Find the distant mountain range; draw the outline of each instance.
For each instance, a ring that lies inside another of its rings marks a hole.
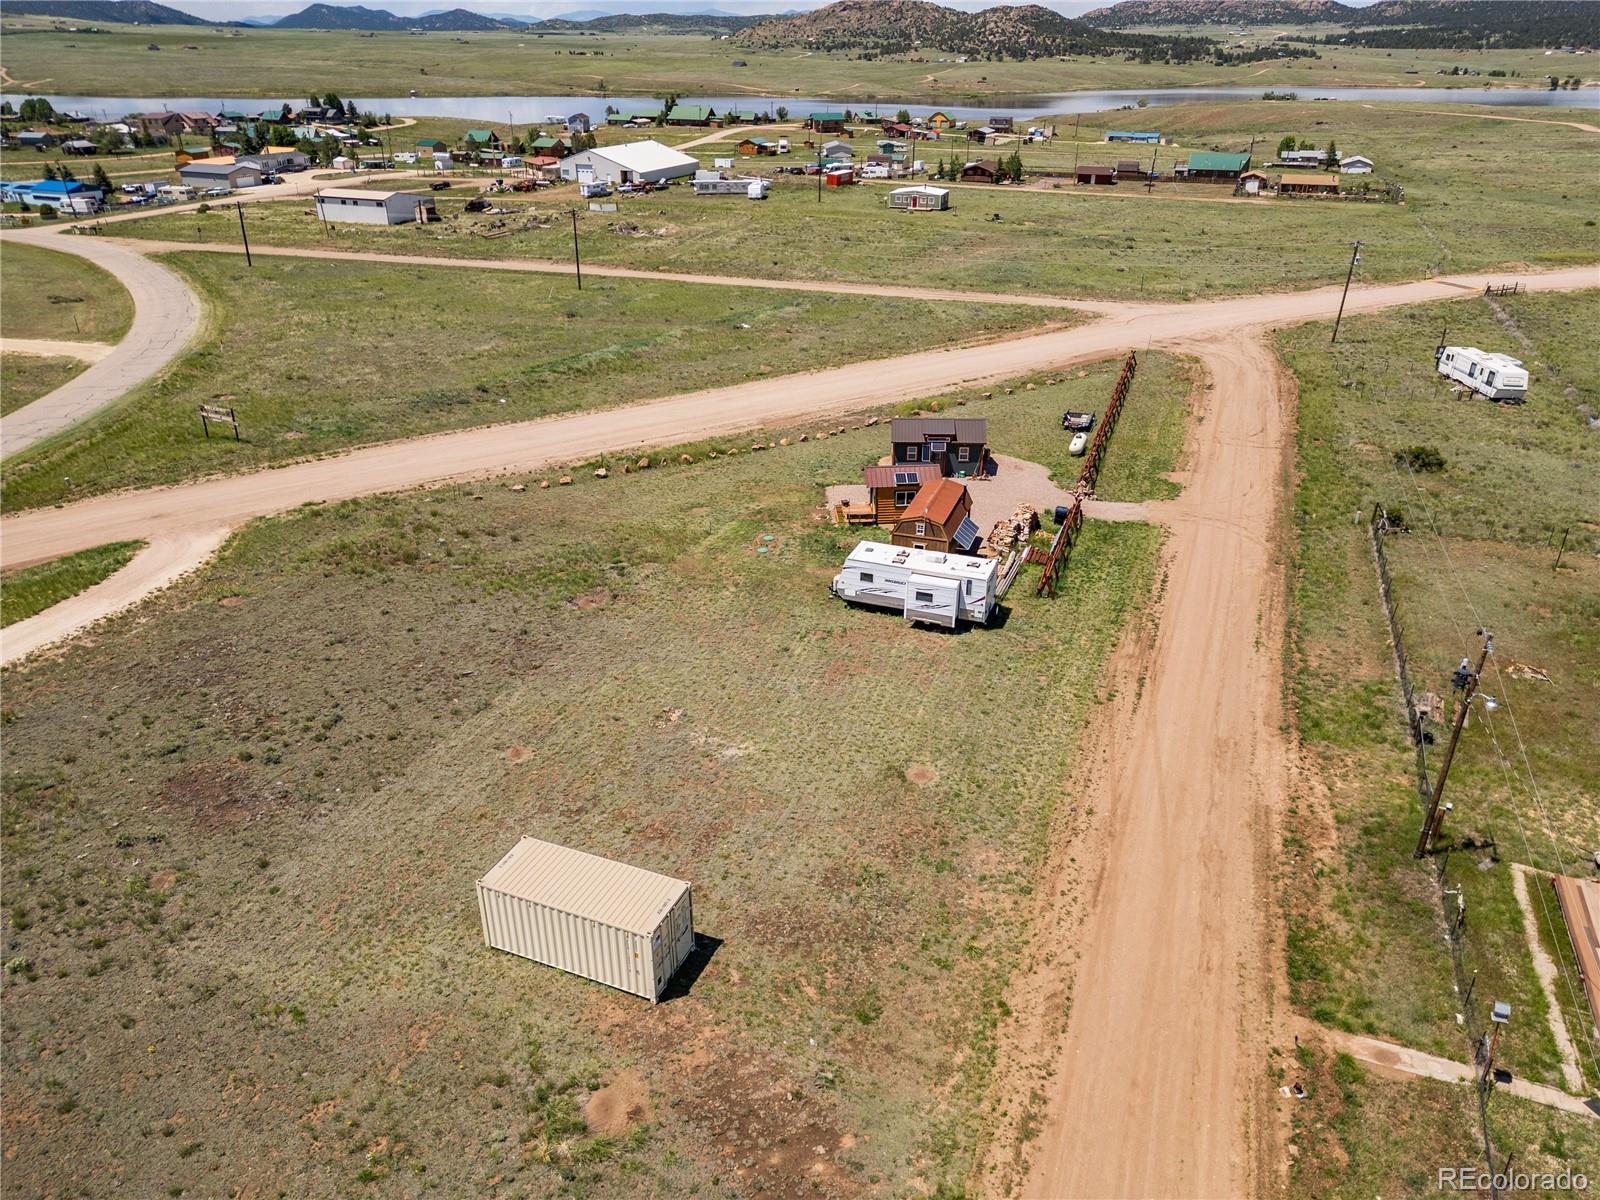
[[[1129,53],[1179,61],[1204,56],[1215,44],[1207,39],[1130,34],[1099,29],[1037,5],[998,6],[976,12],[949,9],[927,0],[843,0],[825,7],[778,19],[765,19],[736,34],[738,43],[764,48],[802,47],[819,50],[858,50],[900,54],[919,50],[1010,58],[1030,58],[1075,54]]]
[[[1349,27],[1349,31],[1324,37],[1329,42],[1392,48],[1437,48],[1589,46],[1600,44],[1600,5],[1590,0],[1381,0],[1368,6],[1353,6],[1334,0],[1126,0],[1085,14],[1082,21],[1102,29],[1215,25],[1311,25],[1333,23]]]
[[[484,32],[500,30],[619,32],[733,33],[763,18],[733,16],[711,9],[690,13],[618,14],[597,10],[578,11],[564,17],[537,21],[500,13],[485,14],[458,7],[409,17],[366,6],[314,3],[299,12],[273,20],[255,18],[241,21],[217,22],[150,0],[5,0],[4,11],[7,15],[33,15],[87,23],[206,26],[228,25],[255,28],[311,29],[400,32],[416,29],[443,32]]]

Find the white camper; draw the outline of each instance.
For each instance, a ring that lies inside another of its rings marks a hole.
[[[1525,399],[1528,383],[1528,374],[1521,361],[1503,354],[1486,352],[1474,347],[1440,346],[1436,352],[1437,369],[1439,373],[1490,399],[1518,401]]]
[[[861,541],[848,557],[832,584],[832,591],[846,601],[902,612],[908,621],[953,628],[961,621],[985,625],[994,615],[998,601],[998,560],[916,549],[872,541]]]

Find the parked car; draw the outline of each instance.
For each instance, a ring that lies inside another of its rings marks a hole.
[[[438,181],[430,184],[430,189],[434,191],[440,191],[449,189],[452,185],[447,181]]]
[[[202,195],[206,197],[224,197],[232,194],[232,189],[224,185],[219,185],[205,190]]]

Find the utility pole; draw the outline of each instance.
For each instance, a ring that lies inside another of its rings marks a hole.
[[[236,202],[236,210],[237,210],[244,250],[247,262],[247,267],[253,267],[243,213],[242,203]]]
[[[1363,243],[1359,240],[1353,243],[1352,256],[1335,324],[1333,330],[1330,344],[1336,343],[1339,330],[1355,266],[1360,262],[1360,249]]]
[[[1466,716],[1487,658],[1493,649],[1493,634],[1480,630],[1485,639],[1476,668],[1466,674],[1462,687],[1463,695],[1458,704],[1451,736],[1446,748],[1414,853],[1415,858],[1420,859],[1426,856],[1443,820],[1441,802],[1446,782]]]
[[[569,210],[571,218],[576,282],[578,290],[582,290],[581,261],[579,253],[577,212],[576,208]]]
[[[1073,170],[1074,180],[1076,180],[1079,156],[1079,147],[1078,142],[1079,128],[1081,124],[1081,113],[1076,115],[1075,119],[1074,134],[1074,159]]]

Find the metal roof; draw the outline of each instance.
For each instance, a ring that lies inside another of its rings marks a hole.
[[[625,170],[643,172],[687,166],[698,167],[699,161],[694,158],[654,140],[644,140],[636,142],[590,150],[583,153],[602,158]]]
[[[928,437],[941,438],[962,443],[987,443],[987,422],[985,418],[926,418],[895,418],[891,420],[891,440],[895,442],[916,442]]]
[[[651,935],[663,916],[690,886],[687,882],[585,852],[524,836],[479,882],[486,887],[592,921],[636,934]]]
[[[920,486],[925,483],[941,477],[942,471],[939,465],[934,463],[909,463],[890,465],[876,465],[865,467],[864,480],[868,488],[880,488]]]
[[[1241,171],[1248,165],[1250,157],[1247,153],[1224,153],[1196,151],[1188,155],[1188,170],[1191,174],[1196,171]]]
[[[377,201],[386,203],[393,197],[408,197],[414,200],[427,199],[422,194],[399,191],[385,191],[372,189],[338,188],[329,187],[323,189],[315,194],[315,199],[343,199]]]
[[[225,161],[207,160],[195,160],[178,168],[180,175],[187,173],[218,177],[227,177],[240,171],[260,172],[260,168],[254,164],[237,162],[230,160]]]

